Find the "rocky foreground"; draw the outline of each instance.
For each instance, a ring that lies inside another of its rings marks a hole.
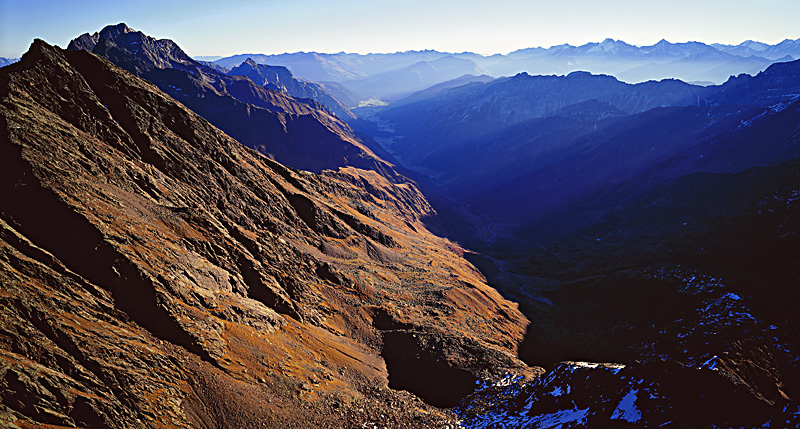
[[[292,170],[246,148],[149,83],[86,51],[64,51],[37,40],[20,62],[0,70],[0,390],[0,423],[12,427],[337,427],[431,427],[453,425],[456,417],[444,408],[454,406],[482,380],[494,383],[509,371],[530,378],[541,371],[524,366],[516,357],[528,322],[515,305],[503,299],[463,257],[460,247],[428,232],[423,221],[434,212],[412,183],[395,184],[373,171],[345,168],[315,174]]]

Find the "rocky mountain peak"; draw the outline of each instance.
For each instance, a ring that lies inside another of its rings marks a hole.
[[[93,35],[85,34],[71,41],[67,50],[78,50],[83,49],[90,50],[113,61],[126,68],[141,71],[159,69],[197,67],[202,66],[192,59],[179,47],[173,41],[166,39],[156,39],[136,30],[131,29],[124,23],[108,26]]]
[[[355,119],[354,114],[338,100],[326,92],[324,86],[318,83],[295,78],[290,70],[283,66],[276,66],[256,63],[252,58],[247,58],[244,62],[230,70],[228,75],[245,76],[257,84],[272,89],[282,91],[294,97],[310,99],[318,102],[328,110],[343,119]]]
[[[110,25],[103,28],[99,33],[100,37],[110,38],[114,38],[120,35],[136,32],[124,23],[120,23],[116,25]]]
[[[765,50],[770,46],[764,43],[751,40],[747,40],[736,46],[745,47],[755,51],[763,51]]]
[[[90,36],[83,35],[70,43],[68,50],[78,50],[85,46],[93,46],[91,52],[101,56],[130,72],[153,82],[164,92],[177,99],[246,145],[272,158],[296,168],[317,171],[349,165],[375,169],[391,176],[398,176],[391,164],[378,156],[357,136],[347,124],[336,118],[313,97],[287,93],[279,86],[270,87],[252,80],[256,76],[236,76],[235,72],[225,74],[193,60],[173,41],[166,39],[159,40],[137,31],[118,26],[104,29]],[[291,78],[291,74],[281,66],[287,76],[285,80]],[[350,112],[342,106],[342,113]]]

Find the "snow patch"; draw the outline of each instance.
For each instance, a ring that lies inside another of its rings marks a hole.
[[[635,402],[637,398],[638,389],[633,389],[625,395],[620,402],[612,414],[611,419],[620,419],[625,420],[631,423],[637,423],[642,417],[641,411],[636,407]]]
[[[712,370],[716,370],[716,368],[720,361],[719,362],[719,357],[715,355],[700,365],[700,368],[707,368]]]
[[[730,293],[730,292],[725,295],[724,294],[724,298],[732,299],[733,300],[739,300],[743,299],[739,296],[733,293]]]
[[[549,428],[560,427],[568,423],[573,423],[576,425],[585,425],[586,423],[589,408],[579,410],[573,401],[574,408],[560,411],[554,413],[537,416],[525,422],[526,427],[535,428]]]

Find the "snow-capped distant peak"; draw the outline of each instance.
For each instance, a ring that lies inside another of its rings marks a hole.
[[[738,46],[748,48],[754,51],[763,51],[765,50],[770,46],[764,43],[751,40],[748,40],[743,42]]]

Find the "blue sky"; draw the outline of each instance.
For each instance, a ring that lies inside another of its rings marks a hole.
[[[434,49],[453,52],[472,51],[485,54],[504,53],[521,48],[569,43],[577,45],[609,37],[640,45],[652,44],[663,38],[673,42],[698,41],[736,44],[748,39],[776,43],[786,38],[800,38],[800,0],[681,0],[659,1],[635,0],[527,0],[392,0],[265,0],[178,0],[85,1],[81,0],[0,0],[0,57],[19,57],[36,37],[65,48],[71,39],[85,32],[94,33],[106,25],[123,22],[154,37],[174,39],[190,55],[229,55],[239,53],[275,53],[305,51],[330,52],[391,52],[415,49]]]

